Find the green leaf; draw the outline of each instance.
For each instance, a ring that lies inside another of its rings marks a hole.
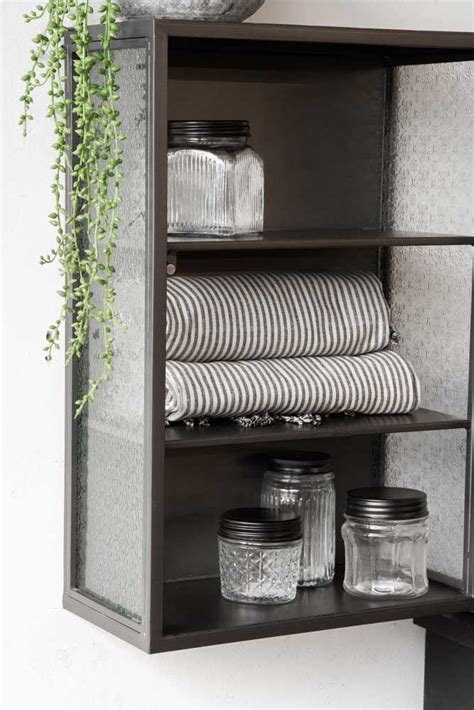
[[[51,359],[51,348],[59,348],[59,328],[66,315],[73,313],[75,319],[67,348],[67,361],[80,356],[87,343],[92,323],[103,323],[103,348],[99,358],[103,364],[103,370],[97,378],[90,381],[88,391],[77,403],[77,414],[94,399],[97,390],[110,376],[114,356],[112,326],[121,322],[114,306],[116,295],[112,281],[115,270],[110,261],[117,244],[117,229],[119,221],[114,211],[121,200],[120,183],[123,176],[119,169],[122,150],[115,144],[126,139],[120,130],[120,116],[116,103],[120,97],[120,89],[114,77],[121,71],[111,60],[111,40],[118,31],[117,17],[120,11],[119,4],[109,0],[101,7],[100,19],[104,26],[98,39],[102,45],[99,51],[90,49],[89,17],[93,5],[80,0],[49,0],[47,5],[39,4],[34,11],[24,17],[27,22],[46,14],[45,28],[33,40],[34,47],[30,54],[32,66],[23,76],[24,88],[20,101],[24,105],[18,121],[25,134],[27,122],[33,119],[30,108],[33,90],[42,88],[48,97],[47,115],[53,123],[55,160],[52,167],[54,176],[51,188],[55,207],[47,216],[55,229],[57,247],[39,260],[43,265],[57,260],[59,273],[66,286],[57,292],[62,302],[59,318],[51,328],[51,342],[46,351],[47,360]],[[63,178],[69,158],[67,138],[71,133],[69,122],[70,115],[74,117],[77,138],[72,169],[72,186],[68,190],[72,212],[66,214],[62,206]],[[66,98],[63,65],[66,55],[63,43],[67,22],[72,23],[71,38],[75,42],[77,52],[73,60],[74,95]],[[102,243],[100,253],[90,246],[81,252],[85,232]],[[99,79],[92,77],[92,69],[97,70]],[[104,288],[94,295],[97,284]],[[64,214],[64,224],[59,216]]]

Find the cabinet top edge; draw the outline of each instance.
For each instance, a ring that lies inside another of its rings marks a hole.
[[[206,39],[223,39],[245,41],[287,42],[313,44],[333,44],[352,45],[420,50],[458,50],[471,51],[474,59],[474,32],[452,32],[425,30],[411,30],[292,25],[276,24],[173,21],[162,21],[144,17],[120,22],[118,38],[145,37],[161,34],[171,38]],[[97,25],[91,28],[91,36],[96,36],[101,27]]]

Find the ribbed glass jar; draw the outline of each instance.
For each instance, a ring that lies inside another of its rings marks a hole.
[[[303,528],[303,547],[298,578],[298,585],[306,587],[323,586],[333,582],[335,566],[335,488],[331,457],[327,454],[302,452],[284,455],[271,460],[264,475],[261,502],[263,506],[282,511],[289,511],[301,517]]]
[[[293,601],[297,591],[297,580],[302,544],[301,524],[299,518],[292,515],[282,515],[262,508],[233,509],[221,516],[218,538],[221,589],[222,596],[229,601],[245,603],[264,604],[281,604]]]
[[[171,121],[169,125],[168,172],[168,230],[170,234],[223,236],[258,233],[263,231],[264,199],[264,169],[262,160],[249,144],[250,128],[248,121]]]
[[[349,491],[346,508],[345,522],[341,528],[345,546],[345,570],[344,589],[354,596],[376,598],[420,597],[428,591],[427,565],[427,550],[429,531],[429,520],[425,493],[416,490],[399,488],[368,488]]]

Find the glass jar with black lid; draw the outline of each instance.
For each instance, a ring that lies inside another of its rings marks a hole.
[[[220,517],[218,534],[219,560],[222,595],[229,601],[260,604],[279,604],[293,601],[296,595],[298,574],[302,545],[301,520],[291,513],[281,513],[263,508],[242,508],[228,511]]]
[[[429,530],[429,518],[426,494],[419,490],[388,487],[357,488],[348,492],[342,535],[345,543],[345,569],[344,590],[356,596],[379,598],[420,597],[428,591],[427,565],[426,561]]]
[[[264,172],[263,161],[249,144],[250,126],[247,120],[175,120],[168,123],[168,233],[173,234],[191,235],[230,236],[263,232],[264,196]]]
[[[303,529],[303,545],[298,582],[300,586],[309,587],[324,586],[331,583],[334,577],[335,565],[335,482],[332,457],[326,453],[316,452],[292,452],[283,454],[269,460],[264,475],[261,502],[266,507],[282,511],[288,511],[301,517]]]

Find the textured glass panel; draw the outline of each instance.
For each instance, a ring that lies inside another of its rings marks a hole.
[[[386,485],[404,486],[423,490],[427,493],[430,516],[430,542],[428,550],[428,568],[458,580],[462,579],[463,559],[465,454],[466,450],[466,436],[465,431],[457,431],[424,432],[387,436],[386,459]]]
[[[394,79],[394,102],[388,197],[388,226],[397,229],[467,234],[473,231],[473,98],[473,62],[397,68]],[[390,268],[390,285],[394,324],[401,333],[399,352],[411,360],[421,380],[422,406],[465,416],[467,409],[472,252],[471,247],[417,248],[392,249]],[[386,478],[388,484],[413,486],[427,491],[433,523],[429,562],[432,569],[458,579],[462,578],[465,449],[466,439],[464,432],[456,431],[387,436]]]
[[[116,274],[117,308],[126,327],[116,332],[114,370],[110,380],[99,390],[94,402],[80,418],[77,433],[77,582],[79,587],[97,597],[109,607],[129,617],[140,618],[142,613],[143,577],[143,502],[144,453],[145,300],[146,245],[146,49],[121,49],[115,52],[115,60],[121,68],[117,78],[121,88],[120,108],[123,130],[128,139],[123,144],[123,201],[118,245],[114,259]],[[98,330],[91,333],[89,351],[78,366],[78,386],[81,391],[89,378],[96,376],[101,365],[98,359],[101,345]]]

